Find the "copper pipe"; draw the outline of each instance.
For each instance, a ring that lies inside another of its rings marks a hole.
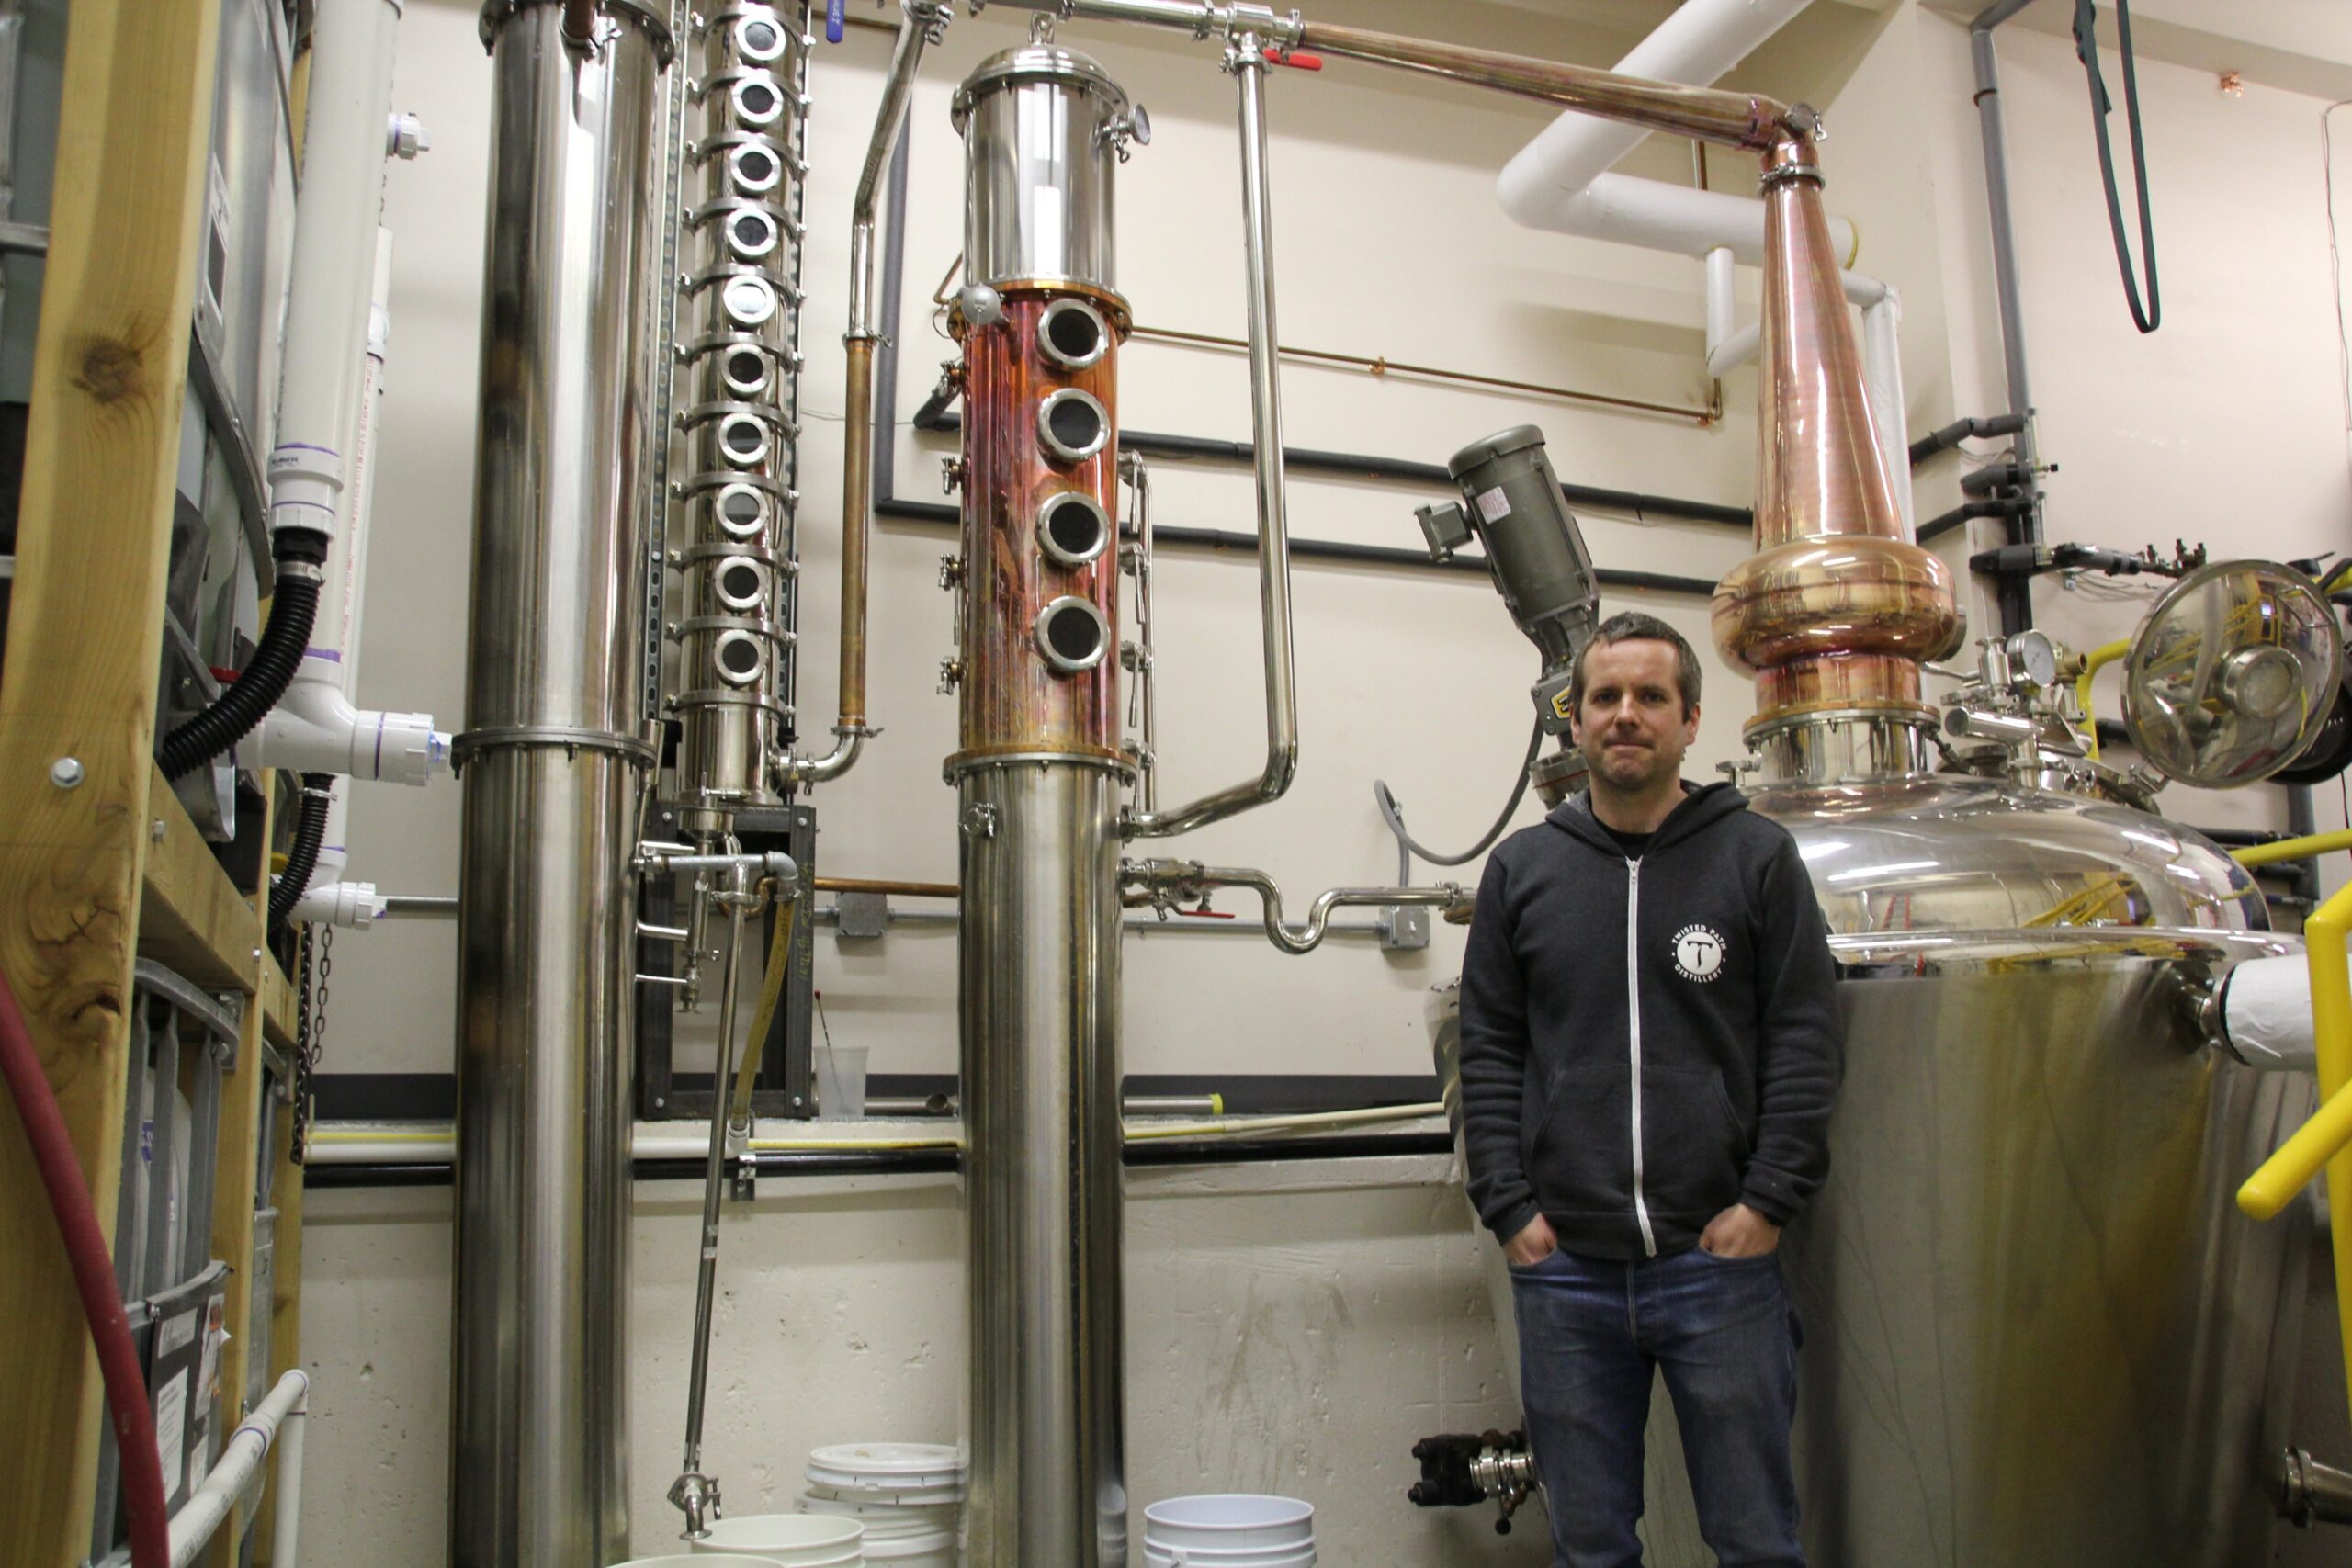
[[[853,337],[846,344],[846,367],[841,586],[838,727],[845,730],[863,729],[866,724],[866,635],[872,450],[871,423],[874,337]]]
[[[1275,350],[1282,358],[1358,369],[1377,378],[1393,374],[1689,420],[1703,427],[1716,423],[1720,412],[1704,407],[1666,403],[1430,367],[1382,356],[1369,356],[1283,345]],[[1158,327],[1136,326],[1129,335],[1134,339],[1247,353],[1250,344],[1243,339]]]
[[[1758,712],[1749,729],[1806,712],[1835,710],[1929,712],[1920,702],[1920,661],[1949,655],[1964,635],[1949,567],[1911,540],[1901,518],[1870,403],[1820,196],[1822,181],[1809,142],[1790,140],[1766,157],[1767,231],[1759,353],[1760,374],[1755,555],[1726,576],[1714,595],[1712,630],[1726,660],[1755,675]]]
[[[812,879],[815,889],[820,892],[876,895],[939,899],[953,901],[961,899],[961,890],[957,884],[935,883],[894,879],[876,879],[819,876]]]
[[[562,33],[567,42],[577,47],[586,47],[594,44],[599,15],[598,0],[563,0]]]
[[[1811,136],[1815,123],[1811,110],[1786,106],[1766,96],[1649,81],[1594,69],[1346,27],[1306,22],[1300,30],[1299,49],[1396,67],[1544,101],[1622,122],[1762,152],[1792,136]]]

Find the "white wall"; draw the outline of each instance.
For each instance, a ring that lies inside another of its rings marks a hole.
[[[2223,101],[2194,72],[2144,64],[2168,318],[2154,340],[2130,333],[2098,207],[2078,75],[2063,41],[2004,34],[2021,240],[2045,453],[2056,462],[2051,536],[2123,546],[2201,536],[2220,552],[2294,553],[2346,543],[2342,413],[2318,185],[2316,100],[2258,85]],[[1436,1521],[1402,1504],[1412,1437],[1509,1418],[1459,1196],[1394,1171],[1324,1192],[1339,1177],[1243,1171],[1137,1179],[1129,1258],[1135,1494],[1279,1485],[1318,1501],[1332,1562],[1541,1562],[1529,1531],[1498,1543],[1481,1517]],[[1496,210],[1491,177],[1546,111],[1340,64],[1270,83],[1282,335],[1287,342],[1694,405],[1703,402],[1698,264],[1515,230]],[[1386,777],[1425,842],[1464,844],[1498,808],[1524,739],[1533,657],[1482,578],[1297,563],[1303,763],[1285,802],[1187,840],[1181,852],[1272,869],[1295,895],[1394,874],[1369,783]],[[856,1437],[951,1437],[961,1382],[956,1222],[940,1182],[775,1182],[730,1215],[712,1435],[732,1497],[781,1502],[809,1443]],[[394,327],[361,700],[461,720],[488,83],[471,0],[413,0],[403,27],[397,94],[435,129],[435,152],[390,174]],[[1832,208],[1861,221],[1864,266],[1901,287],[1912,432],[2002,404],[1964,32],[1917,6],[1818,6],[1736,79],[1827,107]],[[439,1193],[319,1194],[305,1257],[305,1356],[321,1370],[308,1529],[318,1551],[359,1568],[437,1561],[446,1487],[447,1208]],[[1424,1072],[1423,995],[1455,968],[1460,934],[1441,924],[1428,953],[1390,955],[1358,939],[1294,960],[1241,936],[1145,936],[1126,953],[1125,1053],[1130,1072]],[[1290,443],[1438,461],[1470,438],[1532,420],[1569,480],[1744,505],[1754,452],[1754,372],[1735,374],[1713,427],[1294,365],[1283,372]],[[1144,323],[1238,335],[1240,261],[1230,85],[1188,39],[1068,28],[1150,108],[1159,134],[1121,175],[1120,281]],[[934,573],[947,534],[886,519],[875,537],[872,710],[886,731],[850,780],[819,793],[823,871],[951,880],[956,835],[937,762],[954,745],[954,704],[933,690],[948,628]],[[832,716],[843,237],[886,41],[857,30],[816,61],[807,284],[802,725],[820,737]],[[1262,742],[1251,564],[1170,549],[1161,561],[1164,799],[1254,772]],[[454,928],[397,922],[337,940],[328,1071],[447,1072],[452,1063]],[[930,330],[928,295],[959,245],[958,154],[944,103],[965,70],[1020,35],[1014,14],[960,17],[917,89],[898,414],[911,413],[950,346]],[[872,1048],[875,1071],[949,1071],[954,1062],[952,937],[903,928],[877,945],[816,948],[832,1037]],[[640,1547],[666,1536],[693,1244],[681,1188],[639,1190],[635,1472]],[[422,792],[363,786],[353,807],[353,873],[403,894],[455,892],[458,791],[445,780]],[[1123,364],[1123,420],[1138,428],[1243,438],[1247,389],[1238,356],[1136,344]],[[1650,1],[1539,10],[1444,6],[1464,39],[1606,64],[1669,7]],[[1714,579],[1744,552],[1736,534],[1698,525],[1590,514],[1585,528],[1600,564]],[[1296,534],[1413,547],[1415,491],[1302,478],[1292,486]],[[1153,481],[1160,523],[1250,527],[1246,472],[1160,463]],[[1710,692],[1692,776],[1734,753],[1748,695],[1710,653]],[[1410,32],[1434,13],[1402,0],[1332,0],[1317,16]],[[938,444],[901,432],[899,493],[935,499]],[[1709,648],[1702,600],[1611,593],[1609,606],[1650,608]],[[2043,610],[2061,635],[2113,636],[2120,625],[2052,592]],[[2179,808],[2192,821],[2278,814],[2261,791]],[[1627,166],[1659,178],[1688,178],[1687,148],[1653,142]],[[1922,486],[1923,517],[1958,499],[1949,458]],[[1717,154],[1718,187],[1744,176]]]

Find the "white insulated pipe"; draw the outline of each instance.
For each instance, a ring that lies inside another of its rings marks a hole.
[[[310,1383],[309,1374],[298,1369],[287,1371],[232,1434],[210,1472],[169,1520],[170,1568],[184,1568],[195,1562],[231,1516],[239,1498],[246,1491],[275,1446],[278,1453],[271,1560],[276,1568],[297,1568],[304,1428]],[[127,1548],[103,1558],[96,1568],[126,1568],[131,1560]]]
[[[1650,133],[1643,129],[1566,110],[1510,161],[1498,179],[1498,195],[1506,212],[1521,225],[1702,257],[1716,247],[1727,247],[1745,265],[1761,265],[1765,215],[1761,199],[1672,185],[1608,172]],[[1619,73],[1695,85],[1711,85],[1806,7],[1810,0],[1688,0],[1612,68]],[[1856,236],[1850,222],[1832,220],[1832,242],[1851,260]]]
[[[394,152],[412,157],[424,143],[419,127],[389,112],[393,48],[401,0],[322,0],[315,25],[300,200],[288,283],[277,443],[269,461],[272,517],[326,531],[331,540],[321,607],[309,646],[285,696],[233,754],[242,768],[278,767],[423,784],[447,761],[448,739],[427,715],[359,710],[350,701],[365,571],[368,462],[379,398],[389,275],[389,237],[380,226],[385,162]]]

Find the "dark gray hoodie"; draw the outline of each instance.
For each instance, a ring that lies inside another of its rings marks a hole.
[[[1750,813],[1736,787],[1723,783],[1690,792],[1631,861],[1579,795],[1496,849],[1482,878],[1463,969],[1460,1063],[1470,1195],[1485,1224],[1506,1241],[1543,1213],[1571,1253],[1622,1259],[1688,1251],[1714,1214],[1742,1201],[1781,1224],[1795,1217],[1828,1169],[1826,1129],[1842,1068],[1842,1035],[1825,923],[1795,841],[1781,826]]]

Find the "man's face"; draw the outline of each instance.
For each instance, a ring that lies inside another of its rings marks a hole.
[[[1583,690],[1573,724],[1575,737],[1594,775],[1617,790],[1636,794],[1664,777],[1679,777],[1681,761],[1696,735],[1699,711],[1695,704],[1685,709],[1678,685],[1678,653],[1668,642],[1640,638],[1591,646],[1585,653]]]

